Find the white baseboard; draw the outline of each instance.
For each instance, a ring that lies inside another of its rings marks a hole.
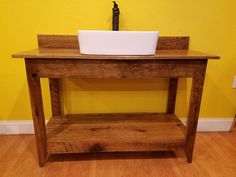
[[[0,134],[32,134],[34,131],[33,126],[33,122],[30,120],[21,120],[17,121],[0,121]]]
[[[13,121],[0,121],[0,134],[34,134],[33,121],[31,120],[17,120]]]
[[[230,131],[232,125],[234,121],[234,118],[202,118],[202,119],[200,118],[198,122],[197,132],[204,132],[221,131]],[[180,120],[185,124],[186,124],[187,119],[185,118],[181,118]]]
[[[32,120],[21,120],[17,121],[0,121],[0,134],[34,134],[33,124]],[[199,119],[198,126],[198,132],[202,132],[219,131],[230,131],[231,126],[233,122],[234,118],[206,118],[202,119]],[[186,123],[186,118],[181,118],[182,123]]]

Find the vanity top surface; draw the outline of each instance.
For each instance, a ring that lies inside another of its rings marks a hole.
[[[55,59],[81,59],[102,60],[152,60],[167,59],[171,60],[172,59],[181,59],[179,60],[190,59],[196,60],[203,59],[219,59],[220,57],[218,56],[200,52],[188,50],[157,50],[155,54],[156,55],[146,55],[142,56],[138,55],[137,56],[117,55],[87,55],[81,54],[79,49],[60,49],[44,48],[40,48],[18,53],[12,55],[13,58],[29,58],[33,59],[37,58],[50,59],[54,58]]]

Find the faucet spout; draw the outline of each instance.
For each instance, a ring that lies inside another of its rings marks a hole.
[[[112,10],[113,12],[112,26],[112,30],[115,31],[119,31],[119,16],[120,12],[118,6],[118,4],[114,1],[113,0],[114,5]]]

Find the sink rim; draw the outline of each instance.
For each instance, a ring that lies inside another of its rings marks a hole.
[[[125,31],[127,30],[120,31],[116,31],[102,30],[78,30],[78,33],[83,32],[95,32],[108,33],[106,32],[111,33],[155,33],[159,34],[161,32],[159,31],[127,31],[129,30]]]

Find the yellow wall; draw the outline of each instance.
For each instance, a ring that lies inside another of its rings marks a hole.
[[[191,37],[190,48],[194,50],[199,50],[212,53],[221,56],[221,60],[209,61],[206,77],[206,81],[201,110],[201,117],[218,117],[223,118],[231,117],[235,114],[236,102],[236,90],[231,89],[233,76],[236,75],[236,0],[200,0],[196,1],[184,0],[175,1],[173,0],[118,0],[121,11],[120,22],[120,26],[122,30],[160,30],[161,35],[188,35]],[[36,34],[76,34],[77,29],[96,29],[111,30],[111,11],[112,5],[111,0],[42,0],[35,1],[31,0],[0,0],[0,98],[1,102],[0,107],[0,120],[31,119],[28,91],[24,63],[22,59],[12,59],[10,55],[17,52],[37,47]],[[110,112],[153,111],[164,111],[166,104],[166,93],[167,83],[165,79],[149,80],[121,80],[69,80],[63,81],[63,99],[66,112]],[[181,116],[186,116],[187,104],[190,85],[190,81],[182,78],[180,81],[177,105],[177,114]],[[50,109],[47,79],[43,79],[44,103],[46,111],[46,116],[50,116]]]

